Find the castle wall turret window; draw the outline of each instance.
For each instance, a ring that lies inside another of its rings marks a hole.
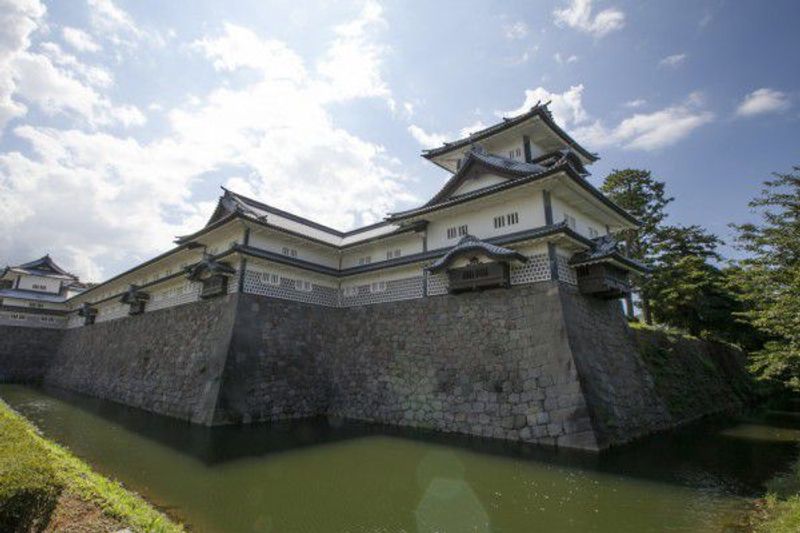
[[[282,250],[282,254],[287,256],[296,258],[298,253],[296,249],[283,246]]]
[[[299,291],[307,292],[311,292],[313,290],[313,286],[311,282],[306,280],[295,280],[295,289]]]
[[[359,257],[358,264],[361,265],[366,265],[371,263],[373,261],[372,260],[371,256],[365,256],[360,258]]]
[[[387,284],[386,281],[377,281],[379,282],[374,282],[370,284],[370,292],[373,293],[379,293],[386,292],[387,288]]]
[[[397,249],[393,250],[388,250],[386,253],[386,259],[389,260],[395,258],[399,258],[401,255],[401,251],[400,249]]]

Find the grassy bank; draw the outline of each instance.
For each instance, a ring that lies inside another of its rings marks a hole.
[[[153,532],[177,532],[185,530],[153,508],[139,496],[128,491],[118,483],[109,480],[93,471],[89,466],[58,445],[42,437],[34,426],[0,400],[0,531],[113,531],[128,528],[134,531]]]
[[[677,331],[633,323],[631,326],[642,358],[654,380],[657,391],[666,403],[672,417],[677,421],[688,421],[703,415],[728,410],[736,410],[753,402],[755,391],[753,381],[746,370],[746,356],[740,349],[728,344],[696,338]]]
[[[793,465],[790,471],[775,478],[768,484],[768,494],[758,507],[754,522],[754,531],[761,533],[795,533],[800,531],[800,458]]]

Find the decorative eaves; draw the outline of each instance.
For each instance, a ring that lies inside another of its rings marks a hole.
[[[481,253],[495,260],[506,261],[511,261],[515,260],[523,263],[528,261],[527,257],[513,250],[482,241],[471,235],[466,235],[451,249],[444,255],[427,268],[430,272],[438,272],[445,269],[457,259],[465,255],[476,253]]]

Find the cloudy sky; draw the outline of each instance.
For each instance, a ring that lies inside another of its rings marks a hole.
[[[653,2],[571,0],[503,2],[356,1],[324,2],[77,0],[66,2],[0,0],[0,264],[23,262],[48,253],[87,280],[99,281],[169,248],[173,237],[202,227],[223,185],[343,230],[378,220],[388,211],[414,206],[436,191],[448,176],[419,157],[420,151],[548,99],[558,122],[603,159],[591,167],[596,186],[612,168],[650,168],[677,198],[670,211],[673,223],[702,224],[725,238],[729,222],[750,219],[746,204],[771,171],[786,171],[800,162],[800,31],[800,4],[794,1],[685,1]]]

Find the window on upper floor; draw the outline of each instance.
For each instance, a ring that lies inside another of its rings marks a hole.
[[[574,217],[570,215],[565,213],[564,216],[564,220],[569,228],[573,230],[577,229],[576,228],[576,221]]]
[[[522,152],[521,148],[516,148],[509,151],[509,158],[513,159],[517,159],[521,158]]]
[[[311,282],[306,280],[295,280],[295,288],[297,291],[310,292],[313,290],[313,286]]]
[[[447,229],[447,237],[448,239],[452,239],[456,237],[457,235],[457,229],[456,227],[452,227]]]
[[[400,249],[397,249],[393,250],[388,250],[386,253],[386,259],[388,260],[396,258],[399,258],[401,255],[401,251]]]
[[[47,286],[43,284],[40,284],[34,283],[30,286],[35,290],[47,290]]]
[[[507,225],[514,225],[518,223],[519,221],[519,217],[517,212],[513,212],[506,215],[506,221]]]
[[[297,251],[296,249],[284,246],[282,249],[283,256],[284,255],[296,258],[297,256]]]
[[[364,256],[359,258],[358,263],[359,266],[364,265],[370,264],[372,260],[371,256]]]
[[[460,236],[464,236],[468,235],[468,226],[466,225],[460,225],[458,228],[458,235]]]
[[[387,289],[387,282],[385,281],[377,281],[379,282],[374,282],[370,284],[370,292],[373,293],[381,293],[386,291]]]
[[[501,215],[502,216],[495,216],[493,220],[494,224],[494,228],[500,228],[505,226],[506,224],[506,217]]]

